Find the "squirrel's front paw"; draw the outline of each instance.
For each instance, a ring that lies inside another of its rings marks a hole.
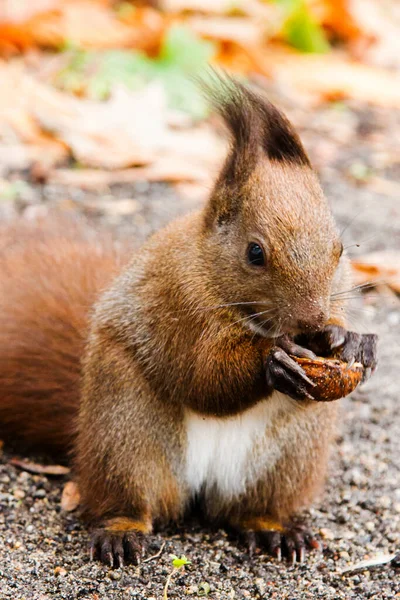
[[[270,389],[275,389],[291,397],[296,400],[303,400],[307,398],[313,401],[313,397],[309,391],[315,384],[309,379],[304,371],[295,360],[289,356],[288,352],[282,347],[278,346],[274,346],[266,357],[265,366],[267,384]]]
[[[377,335],[373,334],[359,334],[354,332],[348,331],[342,327],[334,325],[328,325],[322,330],[309,335],[301,335],[296,338],[296,341],[310,349],[319,356],[328,357],[332,356],[341,360],[351,365],[357,362],[362,364],[364,368],[363,378],[363,382],[367,380],[377,367]]]

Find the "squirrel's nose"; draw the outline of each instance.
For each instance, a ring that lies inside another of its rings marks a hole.
[[[323,299],[314,300],[308,299],[304,301],[295,302],[286,318],[283,325],[284,331],[290,333],[308,333],[320,330],[327,324],[330,315],[329,306]]]
[[[319,306],[310,307],[306,308],[297,320],[297,329],[301,332],[308,333],[306,332],[316,331],[322,328],[327,322],[329,318],[329,312]]]
[[[310,300],[299,305],[296,310],[293,310],[293,315],[297,330],[303,333],[307,333],[318,330],[325,326],[329,318],[329,309],[323,299],[316,300]]]

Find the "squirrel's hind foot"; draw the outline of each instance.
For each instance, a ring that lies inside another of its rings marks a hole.
[[[265,550],[273,557],[280,561],[284,557],[293,564],[304,562],[307,550],[321,550],[321,545],[305,527],[295,524],[283,525],[270,519],[263,519],[259,518],[244,522],[240,530],[241,536],[251,555],[258,549]]]

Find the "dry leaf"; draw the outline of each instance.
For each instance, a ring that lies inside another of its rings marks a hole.
[[[34,41],[32,37],[28,32],[16,25],[9,23],[0,23],[0,53],[2,56],[9,57],[15,54],[26,51],[34,45]]]
[[[55,169],[49,172],[47,182],[69,186],[77,187],[88,190],[106,190],[110,185],[143,181],[157,182],[164,181],[173,183],[178,182],[192,182],[207,181],[209,177],[209,172],[192,163],[188,163],[183,157],[172,157],[168,158],[160,159],[153,164],[146,167],[140,167],[121,170],[107,171],[103,170],[85,169],[74,170],[68,169]]]
[[[22,50],[31,45],[57,49],[65,43],[72,42],[84,48],[106,49],[111,48],[135,48],[145,50],[152,50],[159,45],[164,29],[164,20],[160,13],[149,7],[137,7],[134,12],[134,17],[125,22],[119,18],[109,2],[99,2],[99,0],[70,0],[54,1],[39,6],[38,9],[14,14],[10,10],[1,14],[1,19],[4,31],[0,28],[0,49],[8,43]]]
[[[166,137],[168,126],[165,93],[163,87],[156,82],[139,91],[132,92],[122,87],[115,88],[108,101],[104,102],[79,99],[62,92],[29,76],[21,69],[0,65],[0,87],[6,91],[0,95],[0,132],[7,127],[14,132],[13,144],[16,136],[22,141],[43,148],[49,157],[49,164],[58,163],[66,157],[66,147],[80,163],[93,167],[112,169],[124,168],[133,165],[145,165],[153,161],[160,149],[168,148],[169,141]]]
[[[357,285],[362,285],[370,283],[374,284],[384,284],[388,286],[395,292],[400,294],[400,252],[388,250],[371,253],[367,255],[359,257],[352,261],[352,265],[354,278]]]
[[[71,470],[67,467],[62,465],[46,465],[40,464],[26,460],[16,458],[12,458],[9,462],[13,465],[25,471],[38,474],[54,475],[56,476],[69,474]]]
[[[348,59],[343,54],[332,52],[327,55],[322,55],[301,54],[281,47],[265,48],[263,56],[259,50],[260,58],[265,70],[271,73],[272,77],[289,90],[292,89],[294,94],[302,93],[311,100],[317,102],[350,98],[388,108],[400,108],[400,79],[387,70],[362,64]]]
[[[50,131],[67,145],[76,159],[83,164],[90,166],[109,169],[122,168],[137,164],[141,165],[150,163],[154,159],[157,148],[162,145],[166,132],[166,102],[163,87],[155,83],[137,92],[131,92],[122,87],[116,87],[106,102],[78,99],[48,87],[39,86],[31,80],[31,85],[26,88],[33,103],[32,110],[37,120],[45,130]]]
[[[399,34],[400,22],[400,8],[398,2],[378,2],[374,0],[339,0],[329,0],[328,3],[332,5],[332,12],[337,14],[336,23],[337,34],[351,42],[348,47],[350,52],[359,59],[372,64],[395,68],[400,68],[400,38]],[[342,16],[335,10],[337,4],[344,4],[344,11]],[[348,25],[358,30],[355,36],[352,31],[346,31]]]
[[[275,19],[280,12],[276,6],[255,0],[236,0],[233,4],[232,0],[159,0],[160,9],[164,12],[177,14],[182,13],[199,13],[213,16],[218,15],[230,15],[233,13],[243,15],[251,16],[257,19],[261,18],[271,20]]]
[[[32,1],[20,0],[0,0],[0,17],[2,21],[13,23],[21,23],[25,22],[36,14],[46,12],[59,7],[62,0],[36,0]]]
[[[19,68],[8,65],[0,61],[0,136],[3,142],[0,148],[0,165],[2,169],[25,169],[30,167],[32,163],[38,162],[50,166],[65,161],[69,153],[64,143],[43,131],[30,112],[31,106],[31,100],[27,86],[28,79],[23,71]],[[40,87],[43,84],[36,84]]]
[[[76,483],[72,481],[68,481],[65,485],[63,489],[61,500],[61,508],[66,511],[71,512],[75,510],[79,506],[80,502],[80,495],[78,487]]]
[[[220,17],[194,16],[186,19],[185,22],[196,34],[208,39],[220,41],[230,41],[246,47],[261,44],[265,36],[266,30],[266,26],[262,21],[244,17],[240,18],[234,17]]]
[[[112,172],[89,169],[72,170],[68,169],[55,169],[49,172],[48,177],[49,182],[81,187],[88,189],[104,188],[116,183],[127,183],[138,181],[200,182],[206,186],[210,186],[225,154],[225,141],[218,137],[209,125],[180,130],[173,129],[166,131],[164,136],[159,136],[156,140],[159,146],[154,149],[152,162],[142,167],[126,169],[116,169]],[[82,161],[86,160],[83,155]]]
[[[178,13],[191,11],[192,12],[199,12],[207,14],[225,14],[229,13],[232,7],[232,3],[231,0],[160,0],[159,4],[162,11],[169,13]],[[234,6],[244,4],[239,2]]]
[[[358,40],[363,37],[370,38],[369,34],[365,32],[357,17],[353,12],[353,2],[348,0],[308,0],[308,4],[312,13],[318,22],[326,28],[335,38],[339,38],[343,40],[350,41]]]

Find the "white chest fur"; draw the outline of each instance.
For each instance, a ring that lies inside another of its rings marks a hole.
[[[274,423],[279,412],[290,410],[291,400],[277,392],[271,397],[237,416],[226,418],[205,417],[189,410],[186,415],[187,449],[186,460],[186,481],[192,495],[212,487],[217,487],[220,494],[227,498],[232,498],[243,492],[248,484],[255,481],[279,459],[281,453],[279,441],[274,434]]]

